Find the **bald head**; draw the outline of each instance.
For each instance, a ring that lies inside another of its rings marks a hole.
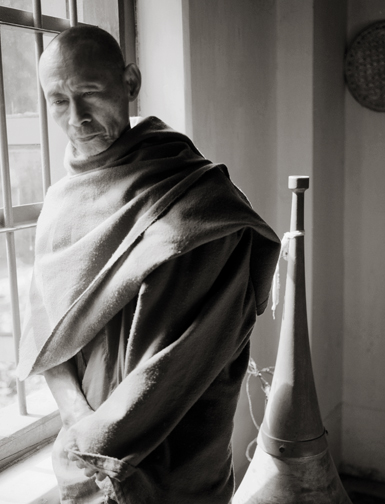
[[[94,26],[76,26],[64,31],[52,40],[43,54],[41,60],[41,65],[48,58],[54,57],[55,58],[68,56],[79,59],[79,63],[86,58],[104,65],[110,70],[114,70],[118,72],[123,72],[125,68],[125,64],[122,52],[119,45],[112,35],[98,27]]]
[[[141,79],[139,70],[135,64],[125,65],[119,45],[111,35],[100,28],[90,26],[72,27],[63,32],[52,41],[42,55],[39,66],[40,79],[47,101],[50,112],[57,123],[64,129],[79,155],[89,157],[105,150],[116,140],[128,125],[128,103],[136,98],[140,88]]]

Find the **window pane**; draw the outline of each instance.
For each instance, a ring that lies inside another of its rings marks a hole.
[[[3,26],[1,31],[2,41],[2,51],[4,74],[4,82],[6,105],[7,113],[12,115],[19,114],[36,114],[38,110],[37,105],[37,86],[35,64],[35,41],[34,34],[28,31],[6,26]]]
[[[9,148],[9,157],[12,192],[12,205],[20,205],[42,201],[43,195],[41,167],[39,118],[38,114],[36,62],[35,55],[35,34],[16,28],[2,27],[4,84],[7,118],[7,128]]]
[[[68,0],[41,0],[41,4],[42,14],[61,18],[69,18],[68,11]]]
[[[28,299],[34,259],[34,251],[36,228],[34,227],[17,231],[15,234],[15,242],[18,280],[19,302],[21,323],[21,327],[23,327],[24,321],[25,310]],[[26,380],[26,392],[27,396],[31,393],[46,387],[46,383],[44,377],[39,375],[40,376],[32,376]]]
[[[28,297],[34,259],[34,245],[36,228],[34,227],[25,229],[15,232],[16,263],[17,262],[18,287],[19,295],[20,313],[22,326],[24,319],[24,313]]]
[[[14,348],[12,336],[12,327],[10,299],[5,241],[5,236],[2,232],[0,235],[0,408],[9,404],[15,400],[16,389],[16,385],[14,377]]]
[[[12,187],[12,199],[13,205],[21,205],[29,203],[39,202],[43,200],[43,194],[41,168],[41,160],[40,145],[35,146],[20,146],[11,147],[9,151],[9,156]]]
[[[32,10],[32,0],[0,0],[0,6],[9,7],[17,9],[24,10],[31,12]]]
[[[77,4],[78,6],[78,18],[79,22],[96,25],[112,34],[118,42],[119,40],[119,21],[118,0],[78,0]]]
[[[0,351],[1,358],[8,357],[4,360],[13,360],[13,350],[8,348],[8,343],[1,344],[3,338],[9,338],[12,334],[12,330],[10,306],[10,299],[8,278],[7,263],[5,240],[5,234],[0,232]],[[6,345],[7,350],[4,349]]]
[[[5,236],[2,232],[0,235],[0,408],[8,405],[16,401],[16,388],[15,365],[14,347],[12,331],[12,320],[10,294],[5,243]],[[34,255],[35,228],[29,228],[15,232],[15,240],[19,301],[19,305],[21,320],[21,325],[23,325],[25,309],[28,297],[33,265]],[[40,376],[32,376],[26,380],[26,391],[27,395],[41,389],[46,386],[44,377]]]
[[[16,386],[15,371],[15,365],[13,361],[9,361],[3,360],[3,356],[0,362],[0,408],[2,408],[16,402],[17,396]],[[5,340],[0,342],[4,345]]]

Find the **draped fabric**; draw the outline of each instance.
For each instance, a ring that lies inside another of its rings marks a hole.
[[[63,502],[90,503],[103,502],[103,493],[92,479],[87,479],[65,455],[64,447],[108,474],[118,503],[222,504],[230,501],[233,490],[233,480],[230,442],[233,418],[240,387],[247,366],[250,334],[257,314],[262,313],[266,305],[279,248],[279,240],[271,229],[251,208],[245,197],[231,182],[224,165],[214,165],[202,156],[187,137],[172,130],[156,118],[147,118],[132,129],[127,129],[107,151],[85,160],[75,158],[69,146],[66,157],[67,176],[49,189],[37,227],[35,268],[31,287],[29,313],[20,347],[19,376],[23,379],[31,373],[40,373],[72,358],[76,360],[83,391],[94,412],[60,435],[56,443],[54,460]]]

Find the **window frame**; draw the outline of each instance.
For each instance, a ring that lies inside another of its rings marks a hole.
[[[61,427],[61,420],[53,399],[48,391],[40,391],[28,397],[28,409],[23,383],[17,380],[17,389],[18,402],[0,409],[0,471],[52,441]],[[15,348],[16,364],[18,360],[18,345],[21,333],[15,243],[15,233],[20,230],[36,226],[37,219],[43,206],[43,202],[12,206],[9,163],[8,154],[9,149],[5,108],[1,51],[1,32],[0,34],[0,142],[1,180],[3,195],[3,208],[0,208],[0,233],[4,233],[6,239],[8,274],[11,297],[12,323],[12,334]],[[36,67],[43,48],[43,34],[57,34],[72,26],[85,23],[77,23],[77,0],[68,0],[70,20],[41,14],[41,0],[33,0],[33,13],[9,7],[0,6],[0,33],[2,25],[35,32],[36,46]],[[119,41],[126,61],[135,61],[135,0],[118,0]],[[45,99],[39,84],[38,86],[38,102],[40,125],[43,185],[44,195],[51,183],[49,159],[47,113]]]

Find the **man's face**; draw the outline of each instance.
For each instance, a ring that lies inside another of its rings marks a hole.
[[[106,59],[87,43],[74,50],[60,47],[50,51],[42,60],[40,67],[40,79],[47,101],[49,110],[54,119],[65,132],[79,154],[85,157],[89,157],[106,150],[120,135],[128,123],[128,88],[124,78],[124,72],[108,65]]]

